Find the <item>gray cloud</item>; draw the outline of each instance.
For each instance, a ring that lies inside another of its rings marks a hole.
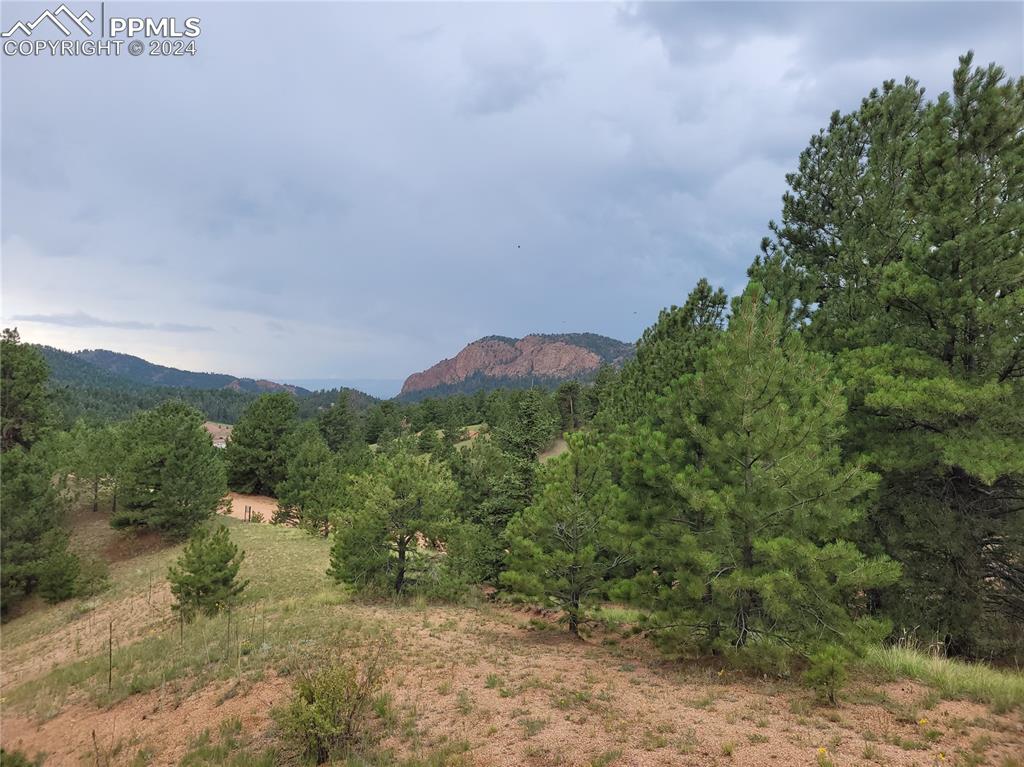
[[[981,64],[995,59],[1016,76],[1023,71],[1020,3],[801,3],[517,4],[175,3],[165,12],[202,17],[199,56],[181,59],[6,58],[0,76],[4,316],[65,318],[58,323],[35,320],[25,337],[74,348],[106,346],[184,367],[281,378],[396,379],[456,352],[463,343],[485,334],[585,330],[633,340],[666,304],[681,302],[700,275],[737,291],[802,149],[835,108],[847,110],[886,78],[918,77],[932,96],[947,88],[958,55],[973,47]],[[0,17],[5,25],[28,12],[23,4],[2,3]],[[217,328],[178,337],[171,327]]]
[[[194,325],[171,322],[163,322],[157,323],[126,320],[108,320],[95,317],[79,311],[74,313],[62,314],[32,314],[14,315],[11,319],[17,322],[28,322],[55,325],[78,328],[112,328],[126,330],[140,330],[179,333],[212,332],[214,328],[203,325]]]

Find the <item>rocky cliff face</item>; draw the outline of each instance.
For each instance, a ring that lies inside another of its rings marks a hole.
[[[456,387],[470,379],[485,380],[510,380],[539,379],[537,383],[585,377],[596,372],[602,364],[617,364],[632,354],[632,345],[590,334],[538,335],[517,339],[498,337],[488,337],[469,344],[453,358],[443,360],[425,371],[413,374],[406,379],[400,396],[446,387]]]

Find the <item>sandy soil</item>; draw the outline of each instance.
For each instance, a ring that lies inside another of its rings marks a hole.
[[[262,515],[264,524],[269,524],[278,505],[275,498],[268,496],[243,494],[231,492],[227,495],[230,502],[230,512],[226,515],[245,521],[245,507],[250,506],[252,510]]]
[[[506,767],[710,765],[752,767],[819,764],[819,753],[833,765],[997,765],[1024,763],[1024,712],[997,715],[987,706],[961,701],[937,702],[926,687],[909,682],[876,684],[862,678],[848,689],[839,708],[822,707],[799,683],[755,679],[709,664],[667,663],[643,638],[605,631],[575,642],[543,612],[486,604],[481,607],[427,607],[331,603],[318,606],[341,625],[388,626],[395,637],[395,661],[388,686],[396,722],[381,744],[400,757],[422,756],[448,742],[467,743],[466,765]],[[152,765],[177,765],[196,736],[236,716],[257,748],[272,741],[271,707],[287,699],[292,683],[277,666],[265,668],[259,681],[217,681],[195,690],[192,678],[180,679],[101,709],[78,694],[53,702],[45,722],[0,704],[0,744],[32,753],[47,752],[46,767],[88,764],[129,765],[144,748]],[[175,628],[166,581],[150,582],[143,566],[162,554],[101,525],[105,517],[81,515],[75,519],[76,539],[119,557],[141,550],[142,556],[110,565],[125,596],[82,613],[57,611],[45,634],[17,644],[18,625],[5,627],[2,690],[103,650],[112,624],[118,645]],[[232,507],[240,513],[249,504],[269,517],[276,502],[269,497],[232,495]]]
[[[557,438],[546,450],[539,454],[538,459],[542,463],[548,460],[564,453],[568,451],[568,445],[565,439],[561,438]]]
[[[233,429],[233,425],[207,421],[202,424],[216,444],[219,441],[222,445],[226,440],[230,439]]]
[[[998,716],[980,704],[944,701],[921,713],[925,725],[905,713],[926,697],[927,689],[911,683],[854,686],[839,709],[817,706],[810,694],[793,684],[753,680],[733,672],[665,663],[640,639],[574,641],[556,630],[534,630],[527,622],[531,615],[506,609],[394,608],[342,605],[337,610],[371,621],[382,619],[393,625],[399,657],[389,686],[398,720],[414,724],[400,727],[382,743],[402,756],[428,752],[446,742],[466,741],[471,765],[588,765],[599,759],[619,766],[692,765],[816,765],[822,747],[835,765],[880,764],[899,766],[954,764],[956,750],[970,751],[979,738],[986,738],[986,764],[999,764],[1002,758],[1024,754],[1024,719],[1018,714]],[[190,693],[186,683],[128,699],[106,711],[75,703],[42,725],[20,716],[4,716],[4,743],[30,751],[49,750],[47,765],[76,764],[94,757],[93,730],[108,744],[142,744],[156,752],[150,764],[176,764],[189,739],[229,717],[241,716],[246,731],[259,739],[269,738],[269,708],[287,697],[289,682],[271,673],[259,683],[221,683]],[[113,757],[111,764],[128,763],[135,750],[123,749],[123,761]],[[934,743],[925,734],[932,729],[940,735]],[[877,702],[884,691],[888,705]]]
[[[210,685],[197,692],[186,694],[180,685],[168,685],[163,689],[129,698],[107,710],[79,704],[66,707],[59,716],[42,723],[36,723],[24,717],[4,717],[3,738],[5,747],[18,748],[30,755],[46,752],[45,767],[88,764],[114,765],[131,764],[141,748],[146,748],[153,756],[148,765],[176,765],[187,750],[189,741],[207,729],[216,732],[217,724],[232,717],[240,718],[244,732],[264,733],[269,729],[269,708],[287,694],[290,681],[270,675],[265,681],[255,684],[231,681]]]

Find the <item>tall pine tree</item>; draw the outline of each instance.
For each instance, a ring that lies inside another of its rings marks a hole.
[[[245,411],[234,428],[225,452],[229,486],[237,492],[275,495],[279,483],[286,477],[288,456],[284,448],[285,440],[294,428],[296,423],[297,405],[292,394],[283,392],[260,395]]]
[[[223,463],[203,426],[203,416],[193,408],[181,402],[170,401],[153,410],[142,413],[131,420],[126,432],[128,446],[123,475],[122,506],[111,518],[111,525],[119,528],[134,527],[156,530],[173,538],[184,538],[215,512],[227,492]]]
[[[952,93],[926,103],[916,82],[886,83],[851,114],[835,116],[801,156],[799,170],[789,176],[782,218],[751,271],[790,311],[813,347],[836,354],[851,403],[846,451],[866,455],[882,480],[871,510],[867,541],[904,563],[902,582],[875,595],[876,603],[906,630],[918,629],[926,641],[940,640],[950,652],[983,655],[1007,651],[1024,628],[1024,237],[1024,79],[1013,81],[998,66],[975,68],[968,54],[954,72]]]
[[[726,331],[697,361],[697,372],[679,378],[659,402],[660,425],[638,429],[626,448],[621,481],[626,493],[624,534],[636,545],[638,573],[622,587],[622,593],[654,612],[652,623],[665,639],[706,652],[766,644],[805,650],[823,643],[855,643],[884,634],[884,627],[865,615],[864,590],[890,584],[898,575],[898,567],[883,558],[867,559],[847,537],[863,511],[863,496],[876,479],[855,462],[844,461],[838,447],[847,405],[826,358],[807,351],[799,334],[785,331],[782,313],[764,303],[758,286],[749,287]]]

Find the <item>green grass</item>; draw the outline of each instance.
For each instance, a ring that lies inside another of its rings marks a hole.
[[[258,681],[269,666],[285,673],[318,646],[346,647],[362,644],[380,628],[346,608],[348,593],[325,575],[330,542],[291,528],[252,524],[222,518],[236,542],[246,553],[240,577],[250,579],[241,604],[229,614],[197,619],[183,628],[166,607],[166,616],[140,638],[118,635],[115,620],[113,663],[109,690],[107,649],[57,668],[10,691],[4,702],[46,718],[58,712],[73,689],[83,693],[96,705],[104,706],[180,679],[191,678],[195,689],[212,680]],[[163,578],[178,549],[169,549],[147,559],[112,592],[116,595],[128,592],[146,594],[151,578]],[[52,623],[52,615],[22,630],[22,642]],[[115,596],[102,595],[104,603]]]
[[[907,648],[891,647],[879,647],[868,650],[862,663],[866,668],[881,672],[894,679],[911,678],[933,687],[946,699],[966,699],[991,705],[1000,713],[1021,707],[1024,702],[1024,673],[996,669],[981,663],[970,663],[927,655]]]

